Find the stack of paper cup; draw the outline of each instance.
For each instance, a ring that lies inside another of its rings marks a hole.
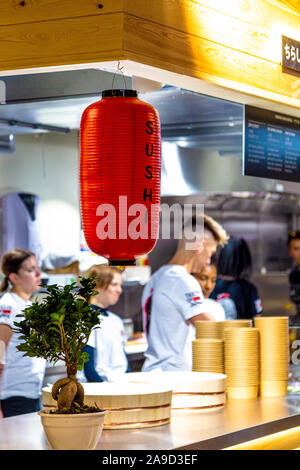
[[[221,333],[221,339],[224,339],[224,330],[227,328],[238,328],[243,327],[241,328],[248,327],[252,327],[252,320],[248,319],[239,319],[235,320],[227,320],[219,322],[220,323]]]
[[[224,341],[220,339],[208,338],[195,339],[197,340],[192,341],[192,355],[193,353],[192,362],[192,370],[196,372],[203,372],[224,373]]]
[[[260,337],[260,396],[283,396],[287,394],[287,390],[289,366],[289,322],[288,317],[257,317],[255,320],[255,327],[258,328]]]
[[[196,339],[207,338],[223,339],[222,338],[221,325],[220,323],[222,322],[214,321],[197,321],[195,322],[196,334]]]
[[[258,393],[259,379],[259,333],[257,328],[228,328],[224,330],[225,344],[225,373],[227,376],[227,393],[229,398],[252,398],[257,397]]]

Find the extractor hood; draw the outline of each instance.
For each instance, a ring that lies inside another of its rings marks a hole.
[[[101,98],[101,90],[112,87],[113,80],[115,88],[123,87],[125,83],[129,89],[131,85],[131,79],[118,76],[114,77],[113,73],[97,70],[79,70],[77,71],[44,73],[12,76],[13,77],[2,77],[0,81],[4,82],[6,91],[5,104],[0,104],[0,135],[48,132],[55,132],[66,133],[79,128],[82,113],[87,106]]]
[[[166,85],[157,90],[143,94],[139,93],[139,98],[153,105],[160,115],[163,145],[162,152],[162,195],[187,195],[209,190],[216,190],[218,187],[208,187],[207,183],[210,179],[212,164],[222,167],[222,157],[235,156],[240,160],[242,150],[243,106],[239,104]],[[126,77],[119,73],[95,69],[20,75],[0,78],[6,90],[5,104],[0,104],[0,137],[6,145],[6,148],[0,145],[0,153],[8,153],[14,150],[9,136],[32,133],[53,132],[67,133],[79,129],[81,116],[85,108],[101,98],[101,91],[110,88],[132,88],[132,77]],[[235,162],[236,169],[234,175],[240,175],[240,169]],[[220,187],[221,190],[231,189],[231,185],[224,188]],[[204,178],[205,171],[209,176]],[[203,151],[210,155],[202,155]]]
[[[6,95],[6,104],[0,104],[0,135],[18,134],[44,132],[66,132],[79,128],[81,115],[85,108],[90,104],[101,98],[101,90],[109,88],[132,88],[132,78],[106,71],[93,69],[83,70],[22,75],[0,78],[5,83]],[[217,150],[224,154],[231,152],[240,152],[242,139],[242,105],[169,86],[164,86],[160,90],[139,95],[140,99],[147,101],[158,110],[161,121],[163,139],[186,147]]]

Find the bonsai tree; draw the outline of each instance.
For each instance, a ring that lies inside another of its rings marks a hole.
[[[96,294],[94,278],[80,278],[80,288],[74,282],[62,288],[55,284],[48,286],[46,290],[48,295],[41,301],[35,301],[19,316],[24,318],[19,323],[15,322],[15,331],[20,334],[21,344],[17,346],[18,350],[24,352],[26,356],[43,358],[55,364],[59,359],[65,362],[68,376],[55,382],[52,388],[52,396],[57,402],[58,409],[56,413],[74,413],[100,410],[96,407],[88,407],[84,405],[84,391],[83,387],[76,378],[77,371],[83,369],[84,364],[89,358],[88,353],[82,351],[87,342],[93,328],[100,325],[99,311],[94,310],[89,303],[90,297]]]

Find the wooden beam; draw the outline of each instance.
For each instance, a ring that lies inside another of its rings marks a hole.
[[[244,1],[220,0],[164,0],[163,6],[161,0],[154,0],[150,3],[145,1],[139,4],[134,0],[125,0],[125,12],[132,16],[139,18],[186,33],[191,35],[191,41],[196,37],[206,39],[221,45],[229,47],[261,58],[279,63],[281,58],[279,53],[274,53],[274,49],[281,47],[281,31],[278,25],[281,25],[283,35],[293,31],[293,37],[300,35],[300,20],[299,16],[268,4],[261,0]]]
[[[198,38],[202,38],[219,44],[270,60],[274,59],[264,45],[272,40],[272,34],[265,28],[259,28],[244,21],[218,11],[190,0],[179,1],[173,0],[165,0],[163,6],[165,11],[161,12],[161,3],[157,0],[153,0],[150,6],[148,2],[142,2],[142,6],[138,7],[136,3],[132,0],[126,1],[126,11],[130,16],[154,23],[153,27],[156,28],[158,25],[170,28],[175,32],[181,32],[190,35],[190,43]]]
[[[26,69],[32,67],[39,67],[56,66],[68,64],[76,64],[123,58],[123,13],[114,13],[109,15],[72,18],[48,21],[42,21],[0,27],[0,70]]]
[[[0,0],[0,72],[23,70],[43,70],[47,67],[75,67],[88,68],[101,63],[121,60],[146,66],[155,71],[163,70],[174,74],[174,82],[178,83],[178,77],[188,77],[228,89],[263,97],[294,106],[300,106],[300,74],[293,75],[281,69],[281,33],[300,41],[300,19],[299,0],[113,0],[8,0]],[[160,82],[159,71],[152,79]]]
[[[284,10],[287,10],[299,15],[300,17],[300,4],[299,0],[264,0],[268,3],[272,5],[275,5]]]
[[[20,24],[62,19],[90,16],[101,16],[112,13],[122,13],[124,10],[124,0],[83,0],[8,0],[0,0],[0,26]]]
[[[126,58],[144,63],[159,68],[166,68],[177,73],[205,79],[209,77],[211,81],[218,77],[230,81],[239,82],[246,85],[290,97],[295,97],[298,92],[295,83],[300,80],[293,75],[282,73],[280,65],[256,57],[218,44],[199,37],[190,38],[188,34],[159,25],[148,22],[132,16],[126,15],[124,25],[124,47]]]

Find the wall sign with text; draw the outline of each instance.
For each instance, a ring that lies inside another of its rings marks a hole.
[[[300,182],[300,118],[245,105],[244,110],[243,160],[243,175],[245,175],[297,182]]]
[[[285,36],[282,36],[282,66],[296,71],[300,72],[300,42],[296,41]]]

